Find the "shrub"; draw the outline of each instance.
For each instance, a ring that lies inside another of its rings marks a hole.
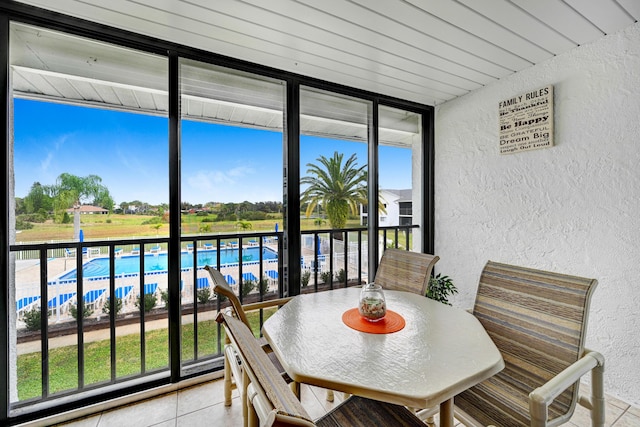
[[[30,214],[25,214],[19,215],[16,217],[16,221],[30,222],[32,223],[36,222],[37,223],[41,223],[45,222],[46,218],[41,218],[37,213],[34,213]]]
[[[230,213],[228,214],[220,214],[216,217],[215,221],[217,222],[224,221],[237,221],[238,218],[235,213]]]
[[[145,294],[144,297],[144,301],[142,304],[144,304],[144,311],[145,313],[149,312],[155,307],[157,303],[157,299],[155,294]],[[135,303],[135,306],[139,309],[141,308],[141,298],[139,295]]]
[[[23,319],[25,323],[27,330],[32,331],[40,330],[41,316],[41,311],[39,307],[35,307],[30,310],[25,311]]]
[[[169,294],[168,290],[161,289],[160,292],[160,297],[162,302],[164,303],[165,307],[168,307],[169,303]]]
[[[245,211],[239,215],[239,218],[243,220],[253,221],[260,220],[264,220],[268,217],[267,216],[265,212],[255,211]]]
[[[207,303],[209,300],[211,296],[211,290],[208,288],[205,288],[197,290],[197,297],[198,303],[203,304]]]
[[[72,223],[73,220],[71,216],[65,211],[62,216],[61,223],[64,224],[68,224]]]
[[[344,269],[340,269],[336,274],[335,277],[337,282],[340,283],[345,283],[347,280],[347,274],[345,270]]]
[[[16,230],[26,230],[31,229],[35,226],[32,223],[24,221],[20,219],[16,219]]]
[[[120,298],[116,297],[114,304],[115,309],[115,313],[116,315],[120,313],[122,309],[123,305],[122,298]],[[104,304],[102,308],[102,312],[108,315],[110,312],[110,297],[108,297],[105,304]]]
[[[327,271],[323,272],[322,272],[320,276],[323,283],[328,284],[332,281],[332,277],[331,272]]]
[[[155,216],[143,221],[141,224],[143,225],[147,225],[162,224],[162,217],[158,216]]]
[[[311,272],[307,270],[305,271],[303,271],[301,275],[301,283],[302,287],[306,287],[309,283],[311,275]]]
[[[268,285],[269,287],[269,279],[267,278],[263,278],[259,283],[259,293],[263,295],[269,292]]]
[[[77,320],[78,318],[78,313],[77,304],[73,304],[72,306],[71,304],[69,311],[73,318]],[[91,309],[86,305],[83,306],[83,311],[82,318],[86,318],[92,315],[93,314],[93,310]]]
[[[243,298],[244,297],[245,297],[254,290],[257,284],[252,280],[247,280],[242,283],[241,293]]]

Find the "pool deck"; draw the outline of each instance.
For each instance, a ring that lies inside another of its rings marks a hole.
[[[16,301],[26,297],[40,296],[40,260],[17,260],[15,269]],[[134,303],[139,292],[140,282],[139,273],[124,275],[115,275],[115,288],[133,286],[133,290],[124,301],[123,313],[137,309]],[[191,303],[194,299],[194,287],[196,279],[203,278],[209,279],[209,274],[200,267],[194,275],[193,268],[186,268],[181,271],[182,291],[182,302]],[[62,258],[50,258],[47,263],[47,276],[50,283],[62,275],[76,269],[76,258]],[[102,307],[109,295],[108,291],[110,284],[109,277],[96,279],[84,278],[82,291],[85,295],[88,291],[105,289],[104,297],[94,305],[94,316],[101,314]],[[76,280],[66,280],[60,284],[48,286],[47,300],[59,295],[78,292]],[[157,283],[156,295],[159,296],[161,290],[168,290],[168,275],[166,271],[144,273],[144,284]],[[260,263],[256,261],[244,261],[242,265],[242,273],[253,273],[255,277],[260,277]],[[221,266],[221,273],[233,276],[239,284],[240,270],[238,262]],[[68,305],[59,310],[54,310],[55,321],[60,321],[69,317]],[[274,268],[274,260],[263,260],[262,267],[263,273]],[[95,258],[86,257],[82,259],[83,264]],[[277,251],[277,247],[269,245],[263,247]],[[277,282],[272,280],[269,286],[277,286]],[[69,301],[73,304],[77,300],[77,296]],[[238,284],[232,286],[238,293]],[[247,245],[245,248],[256,249]],[[157,302],[161,304],[159,297]],[[125,256],[130,254],[121,254]]]
[[[16,260],[15,268],[16,300],[31,295],[40,295],[40,260]],[[76,268],[76,258],[50,258],[47,263],[47,275],[51,281]],[[139,309],[135,307],[135,295],[138,295],[140,283],[138,273],[127,277],[115,277],[115,288],[123,286],[133,286],[133,291],[124,303],[122,313]],[[187,303],[193,302],[194,288],[193,268],[181,272],[181,279],[184,284],[182,292],[182,302]],[[168,286],[168,275],[166,271],[158,273],[145,273],[144,283],[158,283],[157,296],[160,290],[166,290]],[[48,300],[58,294],[77,291],[77,284],[74,279],[62,284],[48,287]],[[108,295],[109,279],[89,280],[85,279],[83,285],[83,292],[86,293],[91,290],[106,289]],[[40,341],[35,341],[18,344],[18,353],[23,354],[40,350]],[[74,335],[52,339],[50,346],[56,347],[76,344]],[[99,330],[85,333],[85,342],[89,342],[104,339],[104,334],[109,332]],[[242,270],[244,274],[250,272],[257,277],[259,273],[259,263],[253,262],[245,263]],[[231,274],[234,278],[239,278],[239,267],[237,263],[230,266],[222,266],[221,271],[225,274]],[[71,320],[70,313],[66,310],[59,315],[55,313],[50,317],[50,321],[55,323]],[[146,326],[147,330],[167,327],[165,320],[150,321]],[[118,328],[117,334],[125,335],[136,331],[139,326],[133,325]],[[273,260],[263,260],[263,273],[269,269],[273,269]],[[196,274],[197,278],[204,277],[209,278],[209,274],[204,270],[199,268]],[[101,306],[96,306],[91,317],[104,316],[101,310]],[[183,323],[188,323],[193,320],[192,316],[184,315]],[[214,316],[216,313],[202,313],[198,320],[203,320],[203,316]],[[93,259],[84,257],[83,264]],[[233,286],[238,292],[238,284]],[[277,247],[268,247],[277,251]],[[160,297],[157,304],[162,304]],[[21,327],[22,321],[17,326]],[[131,254],[121,254],[126,256]]]

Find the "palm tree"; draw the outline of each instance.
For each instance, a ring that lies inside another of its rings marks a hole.
[[[94,204],[97,200],[110,210],[113,208],[114,203],[107,188],[101,183],[102,179],[98,176],[94,175],[90,175],[86,177],[80,177],[67,173],[63,173],[57,177],[56,184],[47,188],[49,193],[54,199],[54,207],[58,217],[62,217],[67,209],[73,207],[74,211],[74,239],[78,241],[80,228],[80,219],[79,212],[82,200],[89,200],[92,196]]]
[[[156,236],[158,236],[159,232],[159,230],[162,226],[164,224],[160,223],[158,223],[151,226],[152,229],[153,227],[156,231]]]
[[[356,154],[352,154],[343,165],[343,153],[334,152],[333,157],[329,158],[321,155],[317,160],[318,164],[308,163],[307,175],[301,179],[301,185],[309,185],[302,195],[301,202],[308,203],[305,216],[309,217],[317,205],[321,204],[325,209],[330,225],[334,228],[344,228],[349,214],[357,215],[359,204],[367,204],[367,173],[365,169],[366,164],[358,168]]]
[[[236,226],[240,229],[244,230],[248,230],[252,229],[252,225],[251,223],[247,221],[241,220],[236,223]]]

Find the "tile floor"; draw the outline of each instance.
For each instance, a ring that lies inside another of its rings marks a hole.
[[[143,427],[147,426],[162,427],[197,427],[201,426],[230,427],[242,426],[242,413],[237,390],[233,391],[233,401],[230,407],[224,406],[223,387],[223,381],[220,379],[184,389],[154,398],[72,421],[54,425],[69,427],[108,427],[112,426],[123,427],[130,426]],[[302,402],[312,418],[318,418],[334,404],[325,401],[326,392],[322,389],[303,385],[302,392]],[[340,401],[340,396],[336,395],[336,401]]]
[[[123,427],[127,426],[146,427],[197,427],[202,426],[233,427],[242,426],[242,415],[237,391],[234,391],[233,405],[225,407],[223,401],[223,380],[215,380],[137,403],[128,405],[58,425],[68,427]],[[640,427],[640,408],[634,407],[612,397],[607,397],[606,412],[606,427]],[[314,387],[302,386],[302,403],[313,418],[320,416],[333,405],[325,400],[325,390]],[[575,427],[583,427],[590,426],[588,411],[578,405],[574,416],[566,426]],[[336,402],[340,400],[341,394],[336,392]]]

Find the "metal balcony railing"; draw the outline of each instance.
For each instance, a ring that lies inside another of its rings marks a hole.
[[[13,409],[85,392],[106,393],[119,385],[169,374],[168,319],[169,291],[168,256],[169,238],[139,238],[100,241],[41,243],[12,245],[10,249],[15,261],[15,290],[16,330],[12,331],[18,343],[17,358],[20,367],[24,358],[35,358],[39,366],[39,385],[26,385],[34,378],[22,378],[23,369],[12,370],[17,375],[18,401],[11,403]],[[181,258],[179,303],[181,308],[182,366],[184,372],[192,374],[222,367],[221,327],[211,319],[227,303],[216,298],[204,266],[211,265],[219,269],[244,303],[277,298],[284,295],[284,280],[282,232],[256,232],[207,235],[181,238]],[[368,281],[368,234],[365,228],[301,231],[301,292],[316,292],[337,287],[354,286]],[[377,239],[383,247],[411,248],[412,230],[417,226],[381,227]],[[54,360],[58,357],[57,338],[63,335],[70,341],[73,372],[60,372]],[[102,363],[109,368],[107,373],[97,377],[90,371],[97,362],[93,346],[102,341]],[[255,320],[258,331],[269,313],[261,312]],[[126,352],[133,354],[127,360],[119,356]]]

